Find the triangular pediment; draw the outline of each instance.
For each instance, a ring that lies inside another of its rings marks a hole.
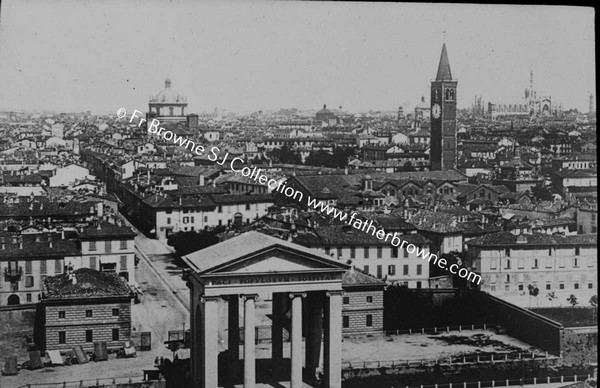
[[[199,251],[187,255],[183,258],[193,271],[201,275],[224,273],[234,273],[247,274],[252,273],[318,271],[342,271],[348,269],[348,265],[337,261],[320,251],[282,240],[256,232],[249,232]]]
[[[330,260],[324,260],[320,257],[316,256],[307,255],[303,252],[298,252],[285,247],[279,247],[275,246],[262,252],[247,257],[243,257],[223,265],[208,272],[213,274],[218,273],[222,273],[259,274],[273,272],[288,272],[307,271],[322,270],[324,271],[343,268],[343,264]]]

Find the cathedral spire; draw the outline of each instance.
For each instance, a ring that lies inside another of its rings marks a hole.
[[[440,60],[436,77],[436,81],[451,81],[452,77],[449,62],[445,43],[444,42],[442,49]]]

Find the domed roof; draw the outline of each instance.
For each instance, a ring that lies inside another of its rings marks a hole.
[[[171,88],[171,82],[168,77],[165,81],[165,88],[156,95],[150,98],[150,102],[161,103],[187,103],[187,97],[183,96]]]

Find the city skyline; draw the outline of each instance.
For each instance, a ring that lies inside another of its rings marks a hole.
[[[506,103],[518,102],[529,83],[529,71],[534,68],[534,87],[540,95],[550,95],[566,109],[575,108],[586,113],[595,85],[594,13],[592,8],[577,7],[342,3],[230,3],[152,2],[142,7],[134,3],[91,3],[26,1],[4,3],[0,36],[0,83],[0,110],[114,112],[117,108],[146,109],[149,97],[164,89],[164,79],[169,76],[176,91],[188,98],[189,112],[211,112],[215,107],[239,113],[294,107],[301,110],[319,110],[324,104],[350,111],[412,109],[424,95],[428,102],[430,80],[435,77],[442,43],[446,43],[454,77],[459,81],[458,108],[470,107],[475,95],[482,95],[485,102]],[[101,18],[89,19],[90,14],[102,14]]]

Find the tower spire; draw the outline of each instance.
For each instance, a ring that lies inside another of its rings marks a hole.
[[[452,77],[449,62],[445,43],[444,42],[442,49],[440,60],[436,77],[436,81],[451,81]]]

